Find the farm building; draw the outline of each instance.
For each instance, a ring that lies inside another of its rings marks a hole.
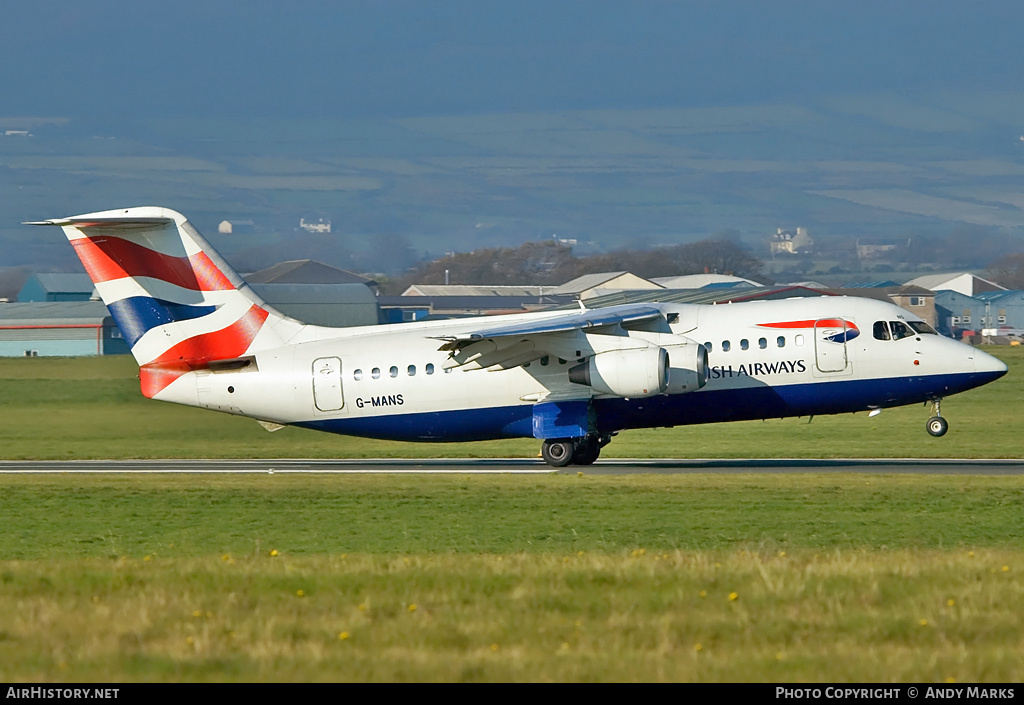
[[[130,351],[103,302],[73,301],[69,302],[20,302],[0,305],[0,356],[9,357],[38,356],[80,356],[126,354]]]

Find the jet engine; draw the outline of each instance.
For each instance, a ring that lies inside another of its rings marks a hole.
[[[643,348],[609,351],[600,353],[569,369],[569,381],[591,387],[597,391],[614,396],[640,398],[661,394],[667,389],[669,381],[669,354],[664,348],[652,345]]]
[[[695,391],[706,386],[710,373],[707,349],[702,345],[695,342],[691,342],[686,344],[666,346],[674,363],[670,369],[669,383],[666,394],[679,394]]]
[[[676,394],[694,391],[704,386],[708,376],[707,352],[704,346],[694,343],[661,347],[653,344],[642,348],[612,350],[600,353],[569,369],[569,382],[590,387],[601,393],[618,397],[641,398],[667,393]],[[681,366],[673,367],[670,360],[677,358]]]

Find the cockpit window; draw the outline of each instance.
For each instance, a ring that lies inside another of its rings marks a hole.
[[[902,321],[891,321],[890,324],[893,340],[898,340],[904,338],[914,336],[914,331]]]
[[[925,334],[938,335],[934,329],[926,323],[922,321],[909,321],[909,325],[919,334]]]
[[[889,331],[888,325],[886,321],[875,321],[873,328],[873,335],[875,339],[882,340],[890,340],[891,337]]]

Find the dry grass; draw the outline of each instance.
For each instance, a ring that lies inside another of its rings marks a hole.
[[[161,558],[12,562],[3,566],[0,600],[0,679],[7,681],[662,681],[1019,682],[1023,676],[1024,552],[1018,550],[774,552],[740,550],[724,552],[654,552],[638,548],[626,554],[345,556],[294,557],[282,552],[186,559]]]

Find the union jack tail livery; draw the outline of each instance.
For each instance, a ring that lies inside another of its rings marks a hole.
[[[281,315],[259,298],[181,214],[166,208],[140,207],[94,213],[37,223],[62,227],[139,364],[142,392],[149,398],[157,397],[184,374],[245,357],[258,349],[278,348],[302,328],[302,324]]]

